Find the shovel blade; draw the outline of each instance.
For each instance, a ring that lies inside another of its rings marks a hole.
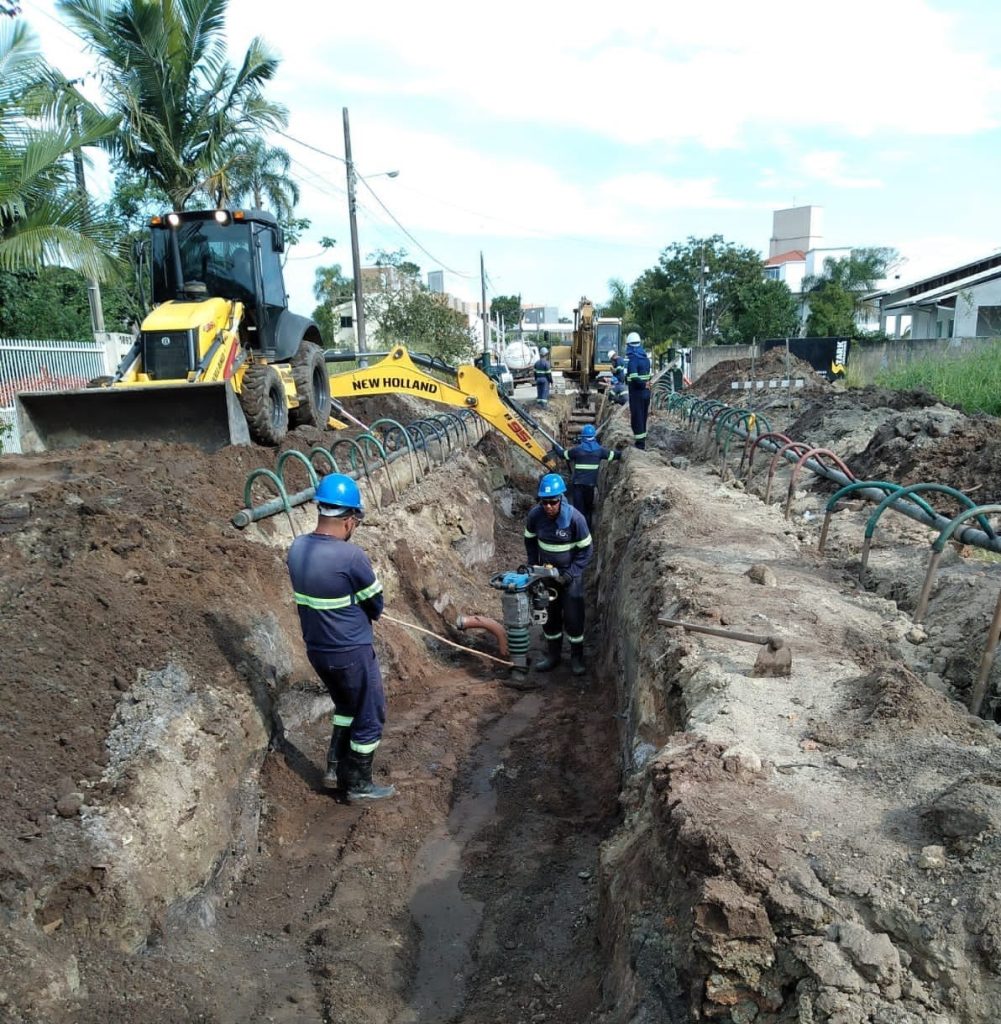
[[[772,649],[769,645],[762,646],[750,674],[755,677],[790,677],[792,665],[791,650],[786,643],[776,649]]]

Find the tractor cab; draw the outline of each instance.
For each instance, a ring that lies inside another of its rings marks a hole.
[[[242,344],[266,357],[274,358],[277,324],[288,305],[280,258],[284,248],[283,234],[273,214],[260,210],[176,212],[151,218],[150,268],[153,304],[174,303],[199,303],[213,298],[243,303],[245,313],[241,328]]]

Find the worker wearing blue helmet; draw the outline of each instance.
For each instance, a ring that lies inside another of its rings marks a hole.
[[[631,331],[627,338],[627,354],[626,377],[631,425],[635,446],[639,449],[645,449],[647,434],[647,421],[651,398],[651,381],[652,375],[650,358],[644,350],[638,333]]]
[[[593,553],[591,536],[585,517],[566,500],[567,485],[561,475],[550,472],[541,478],[538,490],[538,503],[528,513],[524,535],[527,560],[530,565],[553,565],[559,572],[558,579],[553,581],[551,601],[548,608],[548,618],[543,628],[547,649],[547,655],[534,666],[537,671],[544,672],[554,669],[561,663],[562,644],[564,633],[569,641],[571,669],[574,675],[582,675],[586,670],[583,656],[585,615],[583,581],[583,572]]]
[[[564,458],[569,462],[571,469],[572,502],[574,507],[584,515],[589,530],[593,528],[593,510],[599,470],[604,463],[621,459],[621,453],[602,446],[597,439],[597,431],[593,424],[585,424],[581,430],[579,443],[573,447],[563,451]]]
[[[324,785],[342,790],[350,801],[378,799],[394,795],[394,788],[372,782],[373,755],[381,740],[386,711],[382,679],[373,644],[372,624],[383,612],[383,589],[365,552],[350,540],[364,516],[364,504],[356,481],[341,473],[324,475],[315,490],[319,521],[313,533],[298,536],[288,550],[287,563],[309,661],[327,688],[334,705],[333,728],[328,751]]]

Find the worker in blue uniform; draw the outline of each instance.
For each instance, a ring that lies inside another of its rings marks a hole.
[[[570,463],[571,473],[572,502],[574,507],[584,515],[588,528],[592,530],[594,502],[599,470],[602,464],[620,459],[622,453],[604,447],[598,442],[596,428],[591,424],[585,424],[581,430],[580,441],[576,446],[563,451],[564,458]]]
[[[639,449],[645,449],[647,434],[647,423],[651,398],[651,360],[643,348],[639,334],[631,331],[627,338],[627,358],[626,375],[631,425],[635,446]]]
[[[394,795],[396,789],[372,782],[373,755],[380,742],[387,713],[381,675],[373,644],[372,624],[383,612],[383,589],[365,552],[350,541],[365,512],[358,484],[345,474],[331,473],[322,478],[316,488],[318,520],[315,532],[298,536],[289,548],[287,562],[308,659],[327,689],[334,704],[333,730],[328,750],[324,785],[343,790],[350,801],[380,799]]]
[[[534,365],[534,378],[537,391],[537,400],[540,405],[547,406],[553,381],[551,367],[548,359],[549,349],[544,347],[539,350],[539,358]]]
[[[553,581],[551,599],[543,631],[547,644],[547,655],[534,666],[537,671],[544,672],[554,669],[561,663],[562,641],[565,633],[569,643],[571,670],[574,675],[581,675],[586,671],[583,652],[585,615],[583,581],[583,572],[593,553],[591,536],[584,516],[570,504],[566,497],[566,483],[560,474],[550,473],[541,478],[538,490],[538,503],[528,513],[524,535],[527,560],[530,565],[551,565],[560,571],[558,579]]]

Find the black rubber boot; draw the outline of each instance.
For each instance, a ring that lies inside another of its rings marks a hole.
[[[536,671],[543,672],[547,672],[552,670],[559,666],[561,662],[562,638],[547,640],[547,655],[533,666]]]
[[[334,725],[327,754],[326,767],[323,783],[326,788],[343,788],[344,774],[345,767],[344,762],[349,750],[349,727]]]
[[[586,670],[584,659],[583,643],[570,643],[570,659],[571,671],[574,676],[580,676],[585,674]]]
[[[382,786],[373,782],[372,777],[373,753],[364,754],[351,750],[346,761],[347,787],[347,797],[350,801],[363,800],[376,800],[394,796],[396,792],[394,785]]]

